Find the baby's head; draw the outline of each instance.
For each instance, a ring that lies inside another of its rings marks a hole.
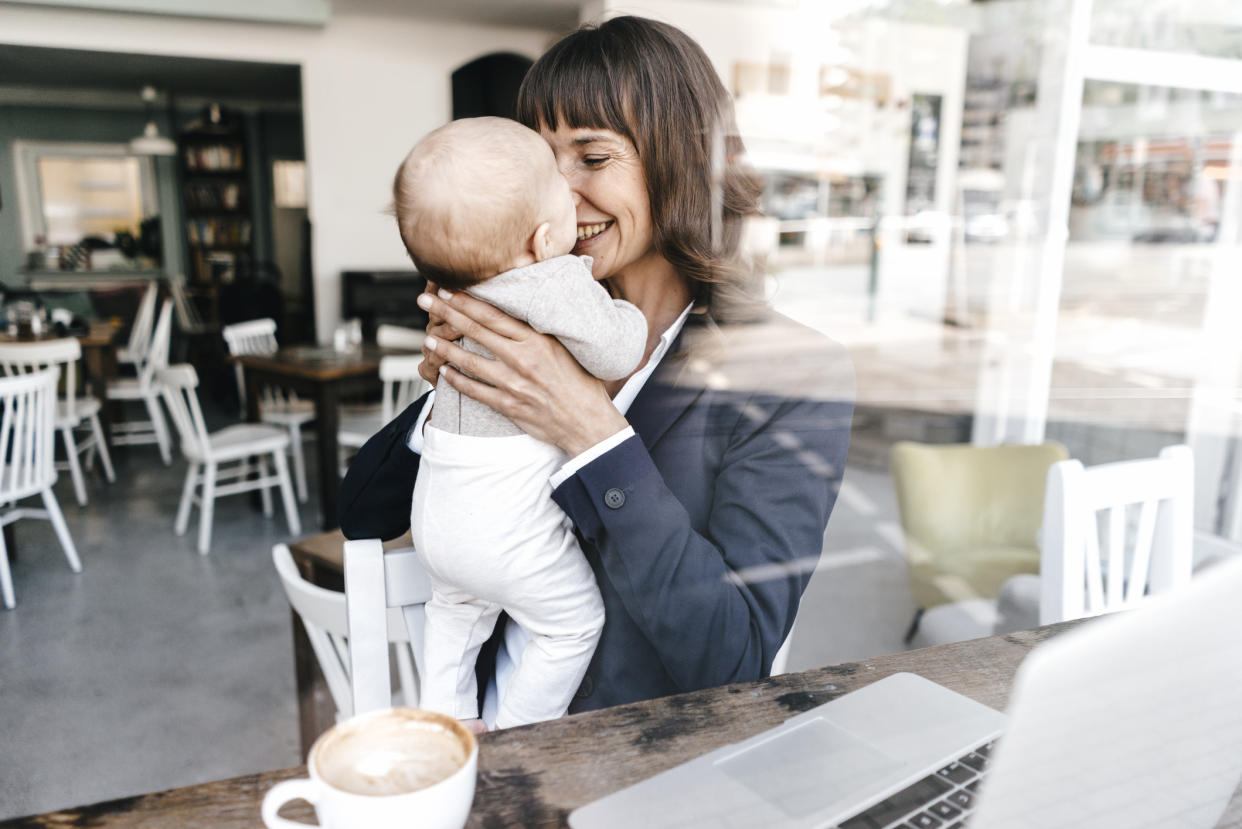
[[[558,170],[550,147],[536,132],[512,120],[491,117],[456,120],[430,133],[414,147],[397,171],[393,187],[395,212],[401,237],[417,268],[429,279],[457,291],[507,270],[570,252],[577,240],[576,207],[567,183]]]

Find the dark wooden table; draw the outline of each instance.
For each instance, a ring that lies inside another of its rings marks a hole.
[[[267,385],[281,386],[314,401],[319,454],[319,483],[322,529],[330,530],[338,527],[337,500],[340,484],[337,455],[338,451],[339,403],[342,398],[375,390],[379,386],[378,371],[380,357],[389,352],[370,346],[364,346],[357,352],[336,352],[330,348],[315,346],[297,346],[281,349],[273,355],[247,355],[234,358],[244,366],[249,421],[260,421],[258,405],[260,389]]]
[[[1071,624],[904,653],[592,712],[486,735],[480,738],[479,777],[469,826],[564,826],[570,810],[697,756],[751,736],[805,710],[898,671],[912,671],[993,707],[1005,707],[1016,669],[1033,646],[1069,628]],[[174,826],[190,829],[258,827],[262,797],[275,782],[306,775],[304,766],[101,803],[4,823],[0,827],[129,827]],[[1242,802],[1236,794],[1220,827],[1242,827]],[[294,819],[314,819],[309,806],[298,802],[283,812]]]

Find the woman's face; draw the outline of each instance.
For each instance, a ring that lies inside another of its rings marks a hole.
[[[593,274],[597,280],[613,277],[649,263],[663,261],[653,247],[653,230],[649,202],[641,163],[634,145],[628,138],[605,128],[572,128],[562,124],[557,130],[543,128],[539,131],[553,150],[560,172],[565,176],[576,199],[578,239],[572,253],[593,256]]]

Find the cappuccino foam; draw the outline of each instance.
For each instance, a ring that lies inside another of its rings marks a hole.
[[[422,712],[394,709],[375,716],[340,724],[328,734],[314,753],[319,777],[335,788],[355,794],[377,796],[402,794],[426,788],[447,778],[463,766],[468,758],[468,749],[461,736]]]

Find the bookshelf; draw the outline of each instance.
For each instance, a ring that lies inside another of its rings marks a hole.
[[[189,297],[198,307],[200,315],[210,325],[218,324],[220,286],[250,272],[253,261],[253,225],[248,151],[243,116],[212,105],[179,135],[179,157],[185,234],[189,264],[186,289]]]

